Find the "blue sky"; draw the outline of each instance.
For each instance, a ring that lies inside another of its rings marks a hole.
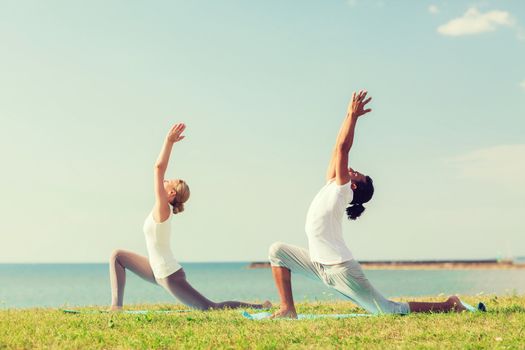
[[[173,220],[173,250],[180,261],[229,261],[266,259],[268,245],[277,240],[305,246],[304,221],[309,202],[322,185],[330,151],[353,89],[367,88],[372,97],[373,112],[360,121],[349,164],[374,178],[377,193],[359,222],[344,222],[345,239],[357,259],[412,259],[489,258],[525,254],[525,118],[525,6],[522,1],[294,1],[45,1],[1,1],[0,6],[0,149],[2,160],[0,243],[0,262],[103,262],[115,247],[146,253],[141,224],[153,205],[152,167],[167,129],[178,120],[187,123],[187,138],[174,148],[170,175],[186,179],[193,192],[186,211]]]

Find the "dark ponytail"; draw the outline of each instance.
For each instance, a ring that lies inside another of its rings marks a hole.
[[[372,198],[374,191],[373,180],[368,176],[366,176],[366,181],[356,183],[356,187],[353,191],[353,200],[348,204],[350,205],[346,208],[346,212],[349,220],[356,220],[364,211],[366,208],[361,204],[368,202]]]
[[[365,207],[361,204],[351,204],[346,208],[346,212],[349,220],[356,220],[362,213],[365,209]]]

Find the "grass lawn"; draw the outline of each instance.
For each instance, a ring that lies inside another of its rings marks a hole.
[[[230,348],[251,348],[269,349],[308,348],[312,349],[349,348],[377,349],[392,348],[491,349],[525,349],[525,296],[484,296],[462,298],[473,305],[479,300],[488,306],[488,313],[436,314],[413,314],[405,316],[384,316],[344,319],[303,320],[299,321],[277,320],[253,321],[245,319],[237,310],[159,314],[90,313],[76,314],[67,314],[57,309],[9,309],[0,311],[0,349],[41,348],[80,349],[97,348],[103,349],[205,348],[213,349]],[[298,303],[298,313],[349,313],[364,312],[348,302],[316,303]],[[132,305],[127,309],[183,309],[178,305]],[[442,301],[444,297],[424,299]],[[81,310],[104,310],[94,307]]]

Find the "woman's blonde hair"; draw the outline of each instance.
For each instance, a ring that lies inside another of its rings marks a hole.
[[[173,214],[176,214],[181,212],[184,211],[184,203],[189,199],[190,195],[190,191],[189,187],[185,181],[181,180],[180,181],[174,188],[176,192],[175,198],[174,198],[170,204],[172,205]]]

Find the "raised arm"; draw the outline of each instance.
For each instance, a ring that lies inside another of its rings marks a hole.
[[[326,175],[326,180],[328,181],[336,177],[336,184],[343,185],[350,181],[350,176],[348,172],[348,154],[352,146],[354,137],[355,126],[358,118],[363,115],[371,111],[371,109],[364,109],[365,105],[371,101],[371,96],[365,100],[367,92],[362,89],[357,95],[354,91],[352,95],[352,99],[348,107],[347,114],[342,124],[338,134]]]
[[[164,186],[164,178],[173,145],[184,138],[185,136],[181,135],[185,129],[185,124],[179,123],[173,126],[168,133],[165,139],[160,153],[157,159],[154,169],[154,180],[155,204],[153,214],[155,221],[162,222],[168,219],[171,211],[167,193]]]

